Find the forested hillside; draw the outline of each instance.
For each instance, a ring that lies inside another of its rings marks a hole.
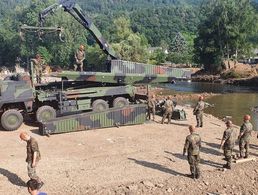
[[[252,47],[256,47],[258,41],[257,34],[251,25],[252,30],[246,29],[242,29],[246,32],[238,32],[239,27],[233,25],[242,18],[245,18],[248,24],[253,24],[255,17],[250,6],[258,11],[258,0],[253,0],[251,6],[249,0],[241,0],[237,1],[229,0],[103,0],[99,1],[93,0],[75,0],[92,19],[104,36],[119,54],[122,59],[158,64],[167,61],[171,61],[175,63],[191,63],[196,62],[202,64],[207,62],[200,61],[203,50],[196,50],[201,47],[202,42],[193,41],[197,39],[201,41],[207,42],[205,37],[197,37],[199,36],[208,36],[199,30],[208,28],[209,30],[211,22],[217,20],[220,27],[231,30],[225,38],[231,37],[239,45],[240,41],[245,45],[245,49],[237,49],[239,56],[249,55]],[[2,0],[0,3],[0,65],[12,66],[16,57],[20,56],[24,59],[41,52],[50,64],[68,65],[72,63],[73,53],[80,43],[87,45],[87,64],[98,63],[105,58],[99,49],[94,40],[85,29],[70,16],[62,11],[58,12],[47,20],[47,25],[52,26],[61,26],[65,28],[66,39],[65,43],[61,43],[56,40],[56,37],[48,38],[42,42],[36,39],[31,38],[25,42],[21,42],[18,35],[19,25],[26,23],[33,26],[38,25],[38,12],[57,1],[54,0]],[[151,54],[146,53],[148,47],[159,47],[164,50],[168,48],[169,54],[164,54],[163,50],[158,50]],[[231,10],[239,10],[234,7],[245,7],[249,9],[243,10],[239,9],[241,13],[231,14]],[[227,53],[228,57],[234,55],[233,52],[221,52]],[[228,24],[220,24],[224,19],[227,20]],[[215,34],[217,33],[211,29],[204,33],[210,32]],[[213,55],[219,55],[223,58],[220,51]],[[211,46],[206,49],[216,51]],[[245,17],[239,17],[242,13],[247,15]],[[214,42],[213,37],[211,42],[218,43],[218,41]],[[214,26],[215,30],[219,26]],[[206,57],[210,59],[210,54]]]

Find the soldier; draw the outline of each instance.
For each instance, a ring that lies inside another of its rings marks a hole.
[[[32,137],[25,132],[21,132],[20,135],[20,139],[26,142],[27,144],[27,155],[26,160],[27,164],[28,176],[31,178],[29,179],[33,179],[37,180],[38,184],[38,186],[40,189],[43,185],[44,184],[38,176],[37,177],[36,171],[36,167],[38,163],[41,158],[41,157],[37,141]]]
[[[183,152],[183,157],[187,151],[187,155],[188,162],[190,166],[191,176],[194,179],[199,179],[200,177],[200,170],[199,166],[200,158],[201,138],[195,131],[195,129],[193,125],[189,126],[190,136],[189,134],[186,138],[184,147]]]
[[[81,72],[83,72],[83,64],[84,66],[83,62],[85,59],[85,53],[84,49],[85,51],[84,45],[80,45],[79,49],[76,51],[74,56],[75,58],[76,63],[74,65],[74,71],[78,71],[77,70],[79,64]]]
[[[203,127],[203,113],[204,109],[208,107],[209,106],[213,106],[208,103],[203,101],[204,97],[202,95],[201,97],[200,95],[199,100],[195,107],[193,111],[193,114],[196,115],[197,124],[196,127]]]
[[[248,158],[249,151],[249,147],[251,135],[253,128],[252,124],[250,122],[251,116],[249,115],[245,115],[244,118],[244,122],[241,127],[240,129],[239,140],[240,157],[241,158]],[[245,157],[244,154],[244,148],[245,150]]]
[[[235,141],[234,131],[232,127],[232,121],[228,120],[226,123],[226,125],[227,129],[224,132],[220,147],[222,150],[223,148],[225,158],[227,163],[224,165],[223,166],[224,168],[231,169],[232,155],[233,150],[235,143],[236,139]]]
[[[154,95],[153,94],[151,99],[149,96],[148,101],[148,120],[151,120],[151,113],[153,116],[153,121],[155,120],[156,106],[156,96]]]
[[[39,85],[40,84],[42,80],[41,80],[43,68],[43,59],[42,59],[40,54],[38,54],[37,53],[36,58],[32,59],[32,61],[34,65],[34,71],[36,75],[36,81]]]
[[[167,100],[166,100],[164,105],[165,109],[165,112],[162,119],[161,124],[164,124],[165,119],[168,117],[168,124],[172,123],[171,122],[172,113],[174,109],[174,106],[171,96],[168,96]]]

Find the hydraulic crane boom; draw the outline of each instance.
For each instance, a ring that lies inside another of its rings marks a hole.
[[[41,26],[43,26],[45,19],[49,14],[53,14],[54,12],[60,8],[64,8],[64,11],[69,13],[70,14],[85,28],[89,31],[96,41],[102,50],[112,59],[118,59],[117,55],[113,49],[107,42],[104,38],[101,33],[97,28],[92,21],[83,11],[78,4],[76,4],[74,0],[60,0],[56,3],[50,6],[44,10],[39,14],[39,21]]]

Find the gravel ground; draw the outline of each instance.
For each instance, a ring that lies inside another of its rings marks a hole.
[[[53,194],[66,194],[70,195],[89,194],[200,194],[258,194],[258,165],[257,161],[234,165],[232,170],[226,172],[221,168],[224,163],[222,153],[218,148],[225,126],[222,121],[210,115],[205,115],[204,122],[205,127],[197,130],[202,137],[203,143],[201,156],[202,160],[201,168],[203,173],[201,178],[197,182],[185,176],[189,173],[189,166],[186,160],[182,155],[182,151],[185,139],[188,134],[188,124],[195,124],[195,119],[190,108],[186,108],[188,121],[173,121],[171,125],[159,124],[161,118],[157,118],[157,122],[152,122],[141,125],[87,131],[56,135],[45,137],[38,135],[37,127],[23,125],[18,131],[10,132],[0,131],[0,171],[0,194],[8,195],[19,194],[28,194],[24,184],[28,179],[25,160],[26,143],[19,141],[19,132],[23,130],[27,131],[38,140],[42,158],[37,168],[38,174],[45,183],[41,190]],[[258,156],[257,138],[252,139],[251,156]],[[238,133],[238,127],[235,132]]]

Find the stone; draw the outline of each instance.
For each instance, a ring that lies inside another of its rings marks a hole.
[[[155,185],[159,188],[163,188],[164,186],[164,185],[160,183]]]
[[[149,181],[145,181],[141,182],[146,186],[149,187],[153,187],[151,188],[155,187],[155,185]]]
[[[168,193],[172,192],[172,190],[173,189],[169,188],[166,190]]]
[[[130,185],[126,187],[131,191],[135,191],[138,190],[138,186],[133,184],[134,185]]]

